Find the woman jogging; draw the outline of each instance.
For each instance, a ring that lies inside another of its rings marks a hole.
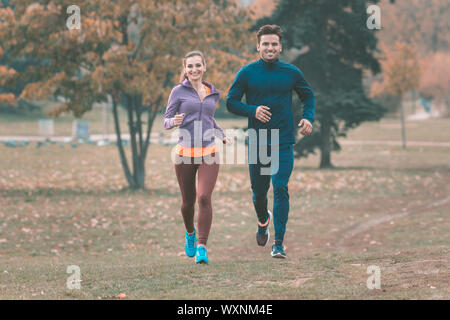
[[[214,131],[221,138],[223,143],[230,143],[223,131],[217,124],[214,118],[214,114],[220,93],[212,84],[202,80],[204,72],[206,72],[206,62],[203,54],[199,51],[191,51],[183,58],[183,69],[180,79],[180,84],[173,88],[169,98],[163,121],[164,129],[179,127],[180,135],[175,151],[175,171],[182,197],[181,211],[186,230],[185,239],[185,252],[190,257],[195,257],[195,263],[209,263],[206,246],[212,222],[212,210],[211,197],[217,179],[219,168],[217,153],[217,147],[214,141]],[[198,198],[199,210],[197,220],[197,230],[194,226],[194,213],[196,197]],[[198,188],[196,188],[195,182],[198,171]]]

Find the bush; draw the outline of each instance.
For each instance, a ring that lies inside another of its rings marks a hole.
[[[11,105],[7,103],[0,103],[0,113],[12,114],[23,115],[39,112],[41,111],[41,107],[24,99],[22,99],[13,105]]]

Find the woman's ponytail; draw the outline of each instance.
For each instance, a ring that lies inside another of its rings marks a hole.
[[[184,68],[183,68],[180,74],[179,82],[181,83],[182,82],[187,78],[186,72],[184,70]]]

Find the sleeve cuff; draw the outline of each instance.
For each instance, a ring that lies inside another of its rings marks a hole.
[[[314,123],[314,120],[306,117],[302,117],[307,120],[312,124]]]
[[[253,118],[255,118],[256,114],[256,109],[257,111],[258,106],[253,105],[249,106],[251,107],[250,116]]]

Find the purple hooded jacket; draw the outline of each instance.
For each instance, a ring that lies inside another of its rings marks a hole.
[[[179,127],[179,137],[178,144],[188,147],[206,147],[214,144],[214,134],[217,134],[222,140],[225,136],[224,132],[216,123],[214,116],[216,105],[219,99],[220,91],[216,89],[213,85],[205,81],[202,82],[211,89],[210,94],[205,97],[203,101],[201,101],[198,94],[191,84],[189,80],[185,80],[172,89],[164,116],[163,123],[165,129],[170,129],[174,128],[174,115],[185,113],[183,121]]]

